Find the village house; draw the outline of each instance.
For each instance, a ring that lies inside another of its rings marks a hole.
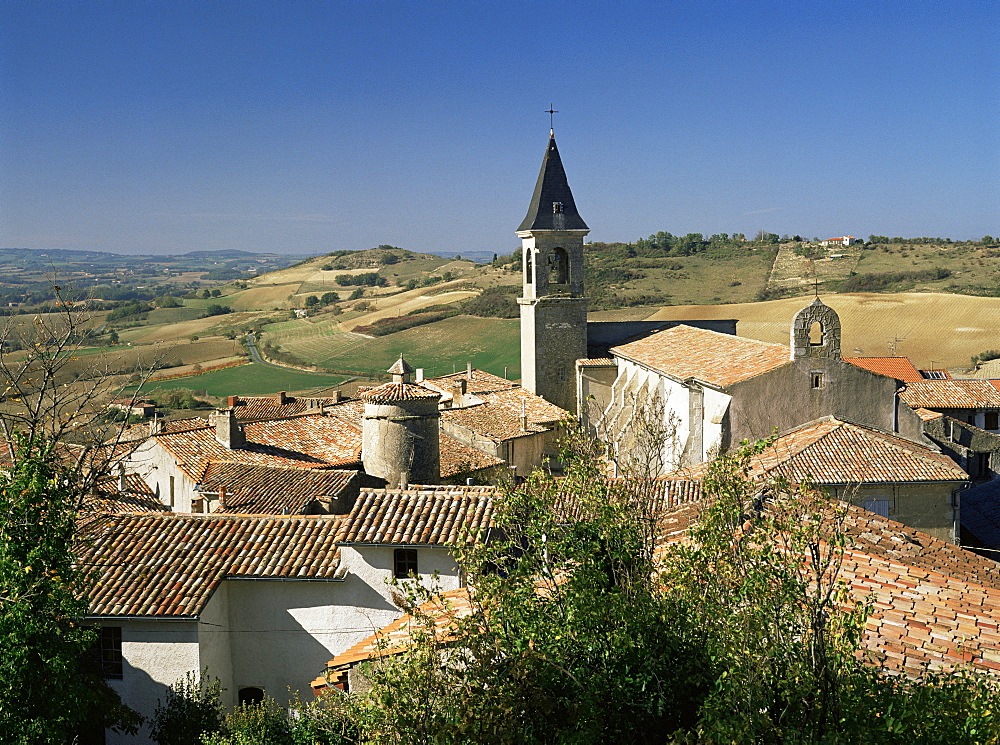
[[[204,671],[221,682],[226,707],[269,696],[285,707],[294,695],[309,691],[300,673],[343,651],[400,615],[391,581],[406,582],[413,578],[444,591],[460,587],[461,577],[448,547],[458,540],[479,540],[492,517],[489,487],[431,487],[390,492],[363,490],[347,516],[280,516],[89,513],[81,523],[81,561],[91,568],[96,579],[85,621],[99,626],[104,674],[125,703],[148,718],[168,687],[191,671]],[[108,743],[147,742],[108,734]]]

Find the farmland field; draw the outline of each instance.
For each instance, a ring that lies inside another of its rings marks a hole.
[[[1000,298],[967,296],[941,293],[913,293],[879,294],[859,293],[853,294],[822,296],[822,300],[840,314],[842,326],[842,352],[844,356],[883,356],[895,354],[909,357],[920,368],[960,368],[967,365],[971,356],[987,349],[1000,348]],[[795,313],[811,301],[807,296],[759,303],[664,307],[651,316],[650,320],[675,320],[735,318],[739,320],[738,335],[788,345],[789,326]]]
[[[508,378],[519,378],[519,322],[515,319],[491,319],[466,316],[456,316],[436,323],[417,327],[383,337],[372,338],[340,330],[334,320],[311,323],[304,321],[290,321],[265,327],[265,342],[280,344],[280,348],[307,362],[333,370],[358,371],[381,374],[403,353],[412,367],[424,367],[428,376],[445,374],[463,368],[469,360],[478,368],[500,375],[507,369]]]
[[[184,389],[195,391],[204,391],[207,396],[221,397],[232,395],[272,395],[279,391],[298,392],[312,391],[336,386],[343,380],[342,376],[294,371],[251,363],[239,366],[188,377],[148,383],[142,387],[142,393],[148,393],[155,390]]]

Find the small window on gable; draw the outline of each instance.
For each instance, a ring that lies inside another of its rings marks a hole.
[[[889,518],[890,514],[891,500],[887,497],[867,497],[863,499],[862,507],[871,512],[882,517]]]
[[[811,387],[814,389],[820,389],[824,387],[824,376],[822,372],[811,372]]]
[[[815,321],[810,325],[809,336],[809,342],[811,346],[823,346],[824,334],[822,325],[819,321]]]
[[[402,579],[417,575],[418,571],[417,549],[395,549],[393,566],[395,578]]]
[[[106,679],[123,680],[123,661],[121,627],[102,627],[100,629],[100,660],[102,676]]]
[[[245,687],[238,690],[238,701],[239,705],[252,704],[259,704],[263,702],[264,698],[264,690],[258,687]]]

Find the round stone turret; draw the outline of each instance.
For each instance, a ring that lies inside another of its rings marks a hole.
[[[437,484],[440,479],[439,421],[439,393],[411,382],[412,369],[401,356],[388,372],[392,375],[392,381],[360,394],[364,404],[362,432],[362,458],[366,473],[386,480],[388,488],[399,487],[408,483]]]

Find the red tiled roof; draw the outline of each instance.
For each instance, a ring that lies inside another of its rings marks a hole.
[[[442,392],[450,392],[458,389],[462,380],[466,380],[466,392],[474,394],[490,393],[519,387],[517,383],[478,369],[473,369],[470,377],[466,371],[426,379],[421,385],[433,388],[440,388]]]
[[[922,408],[916,408],[914,411],[922,421],[927,421],[943,417],[944,415],[941,413]]]
[[[856,506],[840,504],[848,511],[843,527],[846,543],[840,575],[847,585],[851,602],[872,602],[872,608],[865,627],[863,645],[890,669],[919,675],[927,664],[932,670],[969,666],[994,673],[1000,669],[1000,570],[997,563]],[[681,505],[668,513],[661,528],[661,545],[685,538],[688,526],[695,521],[703,505],[697,503]]]
[[[339,404],[341,399],[332,397],[299,397],[285,396],[284,403],[280,403],[276,396],[252,397],[238,396],[232,407],[237,417],[242,420],[279,418],[302,413],[316,413],[321,407],[329,407]]]
[[[225,491],[224,505],[215,510],[216,514],[289,514],[294,515],[303,514],[314,501],[334,499],[357,483],[359,472],[350,470],[323,470],[273,466],[261,466],[229,462],[212,462],[207,467],[201,481],[201,491],[216,494]]]
[[[363,401],[373,403],[389,403],[399,401],[431,399],[437,400],[441,397],[440,393],[417,384],[401,382],[389,382],[365,391],[359,396]]]
[[[94,493],[85,497],[81,512],[118,514],[131,513],[165,512],[170,510],[158,500],[144,480],[137,474],[126,474],[125,479],[125,489],[121,488],[118,477],[109,477],[100,481],[96,484]]]
[[[328,662],[327,669],[333,670],[378,657],[394,655],[403,651],[412,644],[413,616],[406,614],[382,629],[349,648]],[[474,609],[470,588],[463,587],[446,592],[418,606],[418,612],[421,617],[433,619],[439,640],[446,641],[452,626],[456,620],[471,615]],[[315,691],[327,687],[327,680],[324,675],[311,683]]]
[[[844,361],[866,370],[905,382],[918,382],[924,379],[922,375],[907,357],[843,357]]]
[[[93,571],[96,582],[89,593],[89,614],[95,616],[193,617],[200,614],[220,582],[227,578],[337,579],[342,576],[335,537],[340,518],[322,517],[284,517],[202,516],[162,514],[112,516],[88,523],[81,535],[82,544],[78,551],[80,564]]]
[[[909,383],[899,395],[902,400],[913,408],[968,408],[972,409],[1000,407],[1000,380],[966,379],[948,379],[946,380],[927,380]]]
[[[751,460],[750,475],[756,478],[766,475],[783,478],[793,482],[808,480],[819,485],[904,483],[909,482],[965,482],[969,476],[947,456],[923,445],[889,433],[826,416],[778,437],[772,445]],[[708,470],[707,463],[678,471],[676,476],[695,479],[702,478]]]
[[[442,478],[449,478],[464,474],[504,465],[505,461],[495,456],[488,454],[464,444],[442,432],[439,439],[440,459],[440,474]]]
[[[611,367],[616,366],[616,362],[610,358],[592,358],[588,359],[578,359],[576,363],[578,367]]]
[[[788,347],[684,325],[678,325],[633,342],[615,347],[610,350],[612,354],[641,364],[678,379],[694,378],[707,383],[723,387],[748,379],[790,363],[790,351]]]
[[[216,440],[214,428],[203,421],[199,428],[155,435],[154,439],[176,459],[178,466],[195,482],[200,481],[209,462],[235,462],[253,465],[292,466],[302,468],[324,468],[332,466],[348,466],[360,463],[361,433],[357,427],[336,417],[317,414],[308,414],[287,418],[252,422],[243,424],[247,442],[245,447],[229,449]]]
[[[494,488],[485,486],[458,487],[444,486],[421,486],[403,490],[363,490],[350,513],[342,522],[336,539],[341,543],[371,543],[394,544],[444,545],[455,543],[458,539],[476,537],[491,524]]]

